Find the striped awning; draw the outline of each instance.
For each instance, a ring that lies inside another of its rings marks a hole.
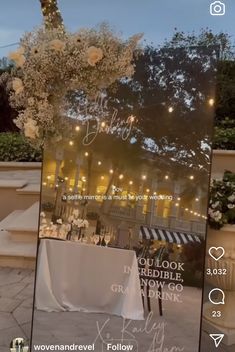
[[[144,239],[157,240],[180,244],[186,244],[190,242],[202,243],[201,242],[201,240],[199,236],[187,233],[178,232],[175,231],[156,228],[150,228],[145,226],[141,226],[139,236],[140,234],[140,239]]]

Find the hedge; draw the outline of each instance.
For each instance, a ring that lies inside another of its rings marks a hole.
[[[0,133],[0,161],[5,161],[5,162],[9,161],[22,162],[38,162],[42,160],[42,154],[41,150],[35,149],[21,134],[17,133]]]

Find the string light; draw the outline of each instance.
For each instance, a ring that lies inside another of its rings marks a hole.
[[[76,132],[80,131],[80,126],[76,126],[75,129],[75,131],[78,131]]]
[[[176,203],[175,206],[178,207],[179,207],[179,203]]]
[[[74,142],[73,141],[69,141],[69,145],[72,146],[74,145]]]
[[[98,162],[99,167],[102,163],[101,161],[98,161]]]
[[[198,202],[199,200],[199,198],[196,198],[195,201]]]
[[[150,189],[146,189],[146,192],[149,193],[150,191]]]
[[[67,180],[68,182],[68,177],[67,176],[64,178],[66,182]]]
[[[142,180],[146,180],[147,178],[147,176],[146,175],[142,175]]]
[[[179,197],[176,199],[179,201],[182,199]]]
[[[110,169],[109,172],[111,174],[113,174],[114,170],[113,172],[113,169]]]
[[[169,107],[168,110],[169,113],[172,113],[174,111],[173,107]]]
[[[189,176],[190,180],[193,180],[195,178],[193,177],[195,176],[191,175]]]
[[[50,174],[49,176],[48,174],[47,179],[50,180],[51,178]]]
[[[168,180],[169,178],[169,176],[167,175],[165,175],[165,179]]]
[[[133,185],[133,181],[129,181],[129,185]]]
[[[43,182],[43,186],[46,186],[48,184],[45,182]]]
[[[214,100],[212,97],[211,100],[210,98],[208,102],[211,107],[214,106],[215,101]]]
[[[128,122],[129,122],[133,123],[135,120],[135,116],[131,115],[128,117]]]
[[[89,155],[88,151],[87,153],[86,151],[84,155],[86,156],[84,157],[86,157],[90,156]]]
[[[121,175],[120,173],[119,178],[121,181],[124,177],[124,175],[122,174]]]
[[[102,122],[101,124],[101,128],[102,126],[103,128],[106,126],[105,122]]]
[[[104,180],[104,176],[102,174],[101,179],[102,180]]]

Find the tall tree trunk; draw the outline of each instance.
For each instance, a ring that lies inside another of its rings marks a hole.
[[[60,27],[63,32],[64,28],[63,20],[58,7],[57,0],[40,0],[42,12],[44,19],[45,26],[47,30],[53,29],[55,28],[59,29],[60,29]]]

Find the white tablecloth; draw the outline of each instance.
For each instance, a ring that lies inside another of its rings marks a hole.
[[[48,311],[75,311],[107,313],[121,316],[128,319],[139,320],[143,319],[144,314],[140,287],[140,283],[136,256],[134,251],[102,247],[88,244],[82,244],[75,242],[42,239],[39,248],[39,256],[37,270],[36,295],[36,309]],[[121,285],[125,291],[125,294],[111,291],[112,284]],[[131,267],[131,274],[125,274],[124,270],[125,265]]]

